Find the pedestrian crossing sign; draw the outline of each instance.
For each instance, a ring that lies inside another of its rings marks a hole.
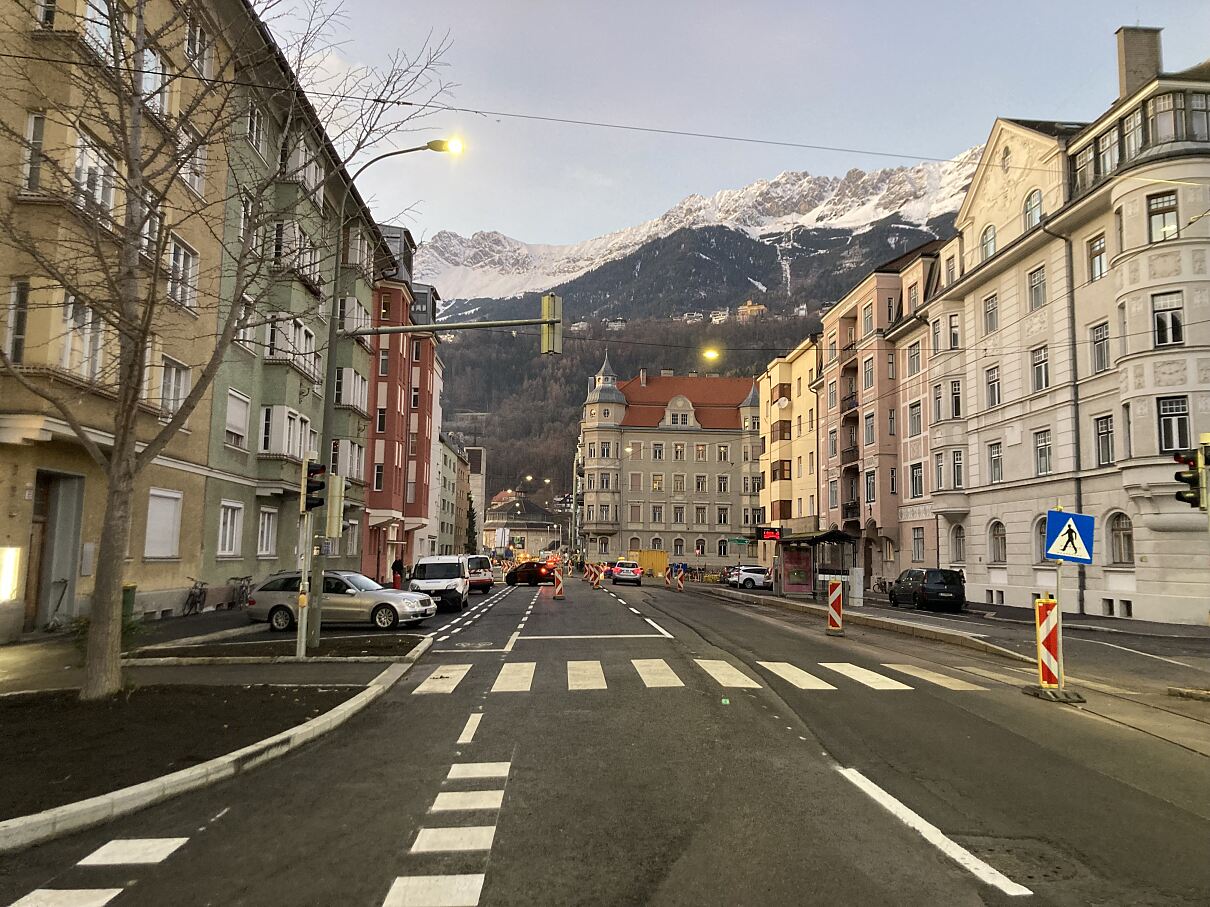
[[[1095,532],[1094,519],[1091,515],[1055,510],[1051,510],[1047,512],[1046,531],[1046,549],[1045,554],[1047,559],[1087,564],[1092,564]]]

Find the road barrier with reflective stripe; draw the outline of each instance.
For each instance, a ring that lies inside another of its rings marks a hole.
[[[826,635],[844,636],[843,621],[843,583],[839,580],[828,580],[828,605]]]

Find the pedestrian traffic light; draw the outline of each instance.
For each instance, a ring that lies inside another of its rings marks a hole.
[[[302,483],[300,501],[300,513],[306,513],[325,504],[323,494],[326,484],[323,478],[327,472],[327,468],[315,461],[308,460],[303,463]]]
[[[562,354],[562,298],[553,294],[546,294],[541,299],[541,318],[544,322],[541,326],[541,354]]]
[[[1207,483],[1205,446],[1195,450],[1180,451],[1173,454],[1173,460],[1186,468],[1174,474],[1175,480],[1190,487],[1175,493],[1176,499],[1196,509],[1207,510]]]

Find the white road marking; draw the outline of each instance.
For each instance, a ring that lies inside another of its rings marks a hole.
[[[625,600],[619,597],[618,598],[619,603],[625,605],[627,604]]]
[[[630,611],[637,615],[641,615],[639,611],[633,607],[629,607]]]
[[[512,652],[515,643],[520,635],[519,631],[513,633],[503,650],[505,653]]]
[[[482,874],[450,875],[397,877],[382,907],[477,907],[485,877],[483,873]]]
[[[833,670],[870,688],[881,690],[911,690],[911,687],[898,681],[864,668],[848,663],[820,663],[820,666]]]
[[[1067,639],[1075,639],[1080,642],[1097,644],[1115,648],[1135,654],[1159,660],[1180,666],[1191,668],[1194,666],[1177,660],[1157,655],[1099,640],[1088,639],[1080,637],[1068,636]]]
[[[736,688],[760,688],[760,684],[750,678],[728,662],[722,660],[694,659],[697,664],[722,686]]]
[[[606,689],[607,687],[600,661],[567,661],[567,668],[568,690],[578,690]]]
[[[452,625],[448,624],[447,624],[437,629],[439,630],[435,631],[438,632],[443,632],[448,629]]]
[[[14,903],[10,907],[103,907],[124,890],[120,888],[111,889],[37,889]]]
[[[885,663],[883,666],[951,690],[960,691],[987,691],[985,687],[914,665]]]
[[[666,662],[662,659],[632,659],[632,663],[646,686],[650,688],[655,687],[684,687],[683,683]]]
[[[456,634],[461,632],[465,628],[461,627],[459,627],[453,630],[452,629],[452,634]]]
[[[659,632],[661,636],[671,639],[674,637],[659,625],[649,618],[644,618],[645,621]]]
[[[502,807],[503,790],[487,790],[479,791],[439,792],[429,812],[464,811],[498,809]]]
[[[836,690],[834,686],[821,679],[814,676],[789,663],[783,662],[756,662],[761,666],[790,683],[799,689],[826,690]]]
[[[507,778],[510,768],[511,762],[477,762],[475,763],[456,763],[451,766],[446,780],[457,780],[503,778]]]
[[[1019,687],[1023,682],[1023,678],[1000,673],[988,670],[975,666],[955,666],[957,670],[974,674],[983,678],[1006,684]]]
[[[492,693],[507,692],[528,692],[532,684],[536,663],[530,662],[520,662],[516,663],[507,663],[503,665],[491,689]]]
[[[946,836],[936,827],[868,779],[858,769],[837,767],[839,773],[906,825],[918,833],[945,855],[983,882],[1010,896],[1033,895],[1031,890],[1013,881],[985,862]]]
[[[1128,695],[1139,695],[1138,691],[1131,691],[1090,680],[1069,675],[1065,675],[1065,683],[1084,686],[1094,690],[1111,694]],[[1036,675],[1038,669],[1016,668],[1009,669],[1029,675]]]
[[[469,716],[462,732],[457,740],[457,744],[468,744],[472,742],[483,717],[483,713],[474,713]]]
[[[449,639],[449,635],[448,634],[444,636],[438,637],[437,642],[443,642]]]
[[[185,837],[168,838],[116,839],[107,843],[79,861],[78,865],[91,866],[150,864],[160,863],[189,840]]]
[[[442,665],[435,668],[425,680],[413,690],[413,694],[446,693],[451,693],[470,670],[472,666],[471,664],[456,664],[454,665]]]
[[[533,635],[523,638],[526,640],[550,640],[573,639],[623,639],[646,638],[666,638],[658,634],[608,634],[604,635]]]

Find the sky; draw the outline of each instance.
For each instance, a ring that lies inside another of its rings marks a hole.
[[[983,10],[965,2],[854,0],[848,2],[669,0],[464,0],[420,3],[397,0],[347,0],[339,51],[352,62],[380,65],[396,50],[418,51],[429,35],[451,41],[440,76],[455,85],[442,100],[454,106],[840,147],[849,151],[808,150],[447,112],[426,119],[419,140],[458,135],[467,149],[460,157],[431,153],[407,155],[369,168],[358,183],[380,217],[408,209],[406,223],[420,240],[443,228],[465,234],[492,229],[531,243],[574,243],[656,217],[687,195],[737,187],[793,169],[828,175],[911,163],[923,157],[950,158],[985,140],[996,115],[1082,121],[1102,113],[1117,96],[1115,29],[1124,24],[1163,26],[1165,70],[1183,69],[1210,56],[1210,2],[1200,0],[1067,2],[1020,0]]]

